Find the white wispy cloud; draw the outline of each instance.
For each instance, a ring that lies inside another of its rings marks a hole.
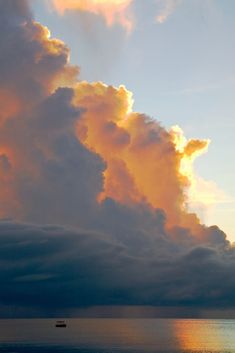
[[[159,10],[157,15],[156,18],[157,23],[161,24],[167,21],[167,20],[181,3],[182,3],[182,0],[157,0]]]

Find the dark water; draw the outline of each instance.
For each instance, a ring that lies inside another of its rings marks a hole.
[[[65,321],[67,322],[67,328],[55,328],[55,320],[0,320],[0,352],[11,353],[74,353],[78,352],[91,353],[131,353],[135,352],[142,353],[146,352],[169,353],[213,353],[235,353],[235,320],[218,320],[152,319],[70,319]]]

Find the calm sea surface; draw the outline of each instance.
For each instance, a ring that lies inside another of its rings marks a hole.
[[[143,352],[173,353],[180,352],[210,353],[212,352],[235,353],[235,320],[213,320],[157,319],[72,319],[66,320],[67,324],[67,328],[55,328],[55,320],[46,320],[0,320],[0,352],[15,353],[70,353],[74,352],[95,353],[107,353],[118,352],[122,353]]]

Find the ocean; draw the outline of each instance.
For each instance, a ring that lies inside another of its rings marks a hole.
[[[173,319],[123,319],[66,319],[67,328],[55,328],[56,319],[22,320],[0,320],[0,352],[9,353],[74,353],[78,352],[91,353],[142,353],[146,352],[167,353],[210,353],[214,352],[221,353],[235,353],[235,320]]]

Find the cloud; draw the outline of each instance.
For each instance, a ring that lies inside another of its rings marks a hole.
[[[0,0],[0,101],[2,108],[0,112],[0,217],[14,220],[0,222],[0,279],[1,287],[0,302],[2,308],[13,305],[25,308],[32,307],[48,314],[67,306],[134,304],[153,305],[232,305],[232,298],[234,263],[234,250],[225,235],[217,226],[205,227],[196,215],[187,210],[188,190],[193,181],[193,169],[187,174],[182,167],[182,163],[191,169],[194,157],[207,148],[208,140],[185,140],[181,130],[168,131],[155,120],[132,110],[132,94],[123,86],[116,88],[100,82],[91,83],[78,81],[79,69],[69,64],[69,51],[63,42],[50,38],[49,31],[34,20],[25,0]],[[62,296],[54,296],[59,290]]]
[[[156,19],[157,23],[161,24],[167,21],[167,20],[173,13],[180,4],[181,4],[182,0],[157,0],[158,6],[159,6],[159,10]]]
[[[133,25],[133,19],[130,12],[130,6],[133,0],[91,0],[87,1],[79,0],[52,0],[49,5],[53,7],[59,14],[63,15],[67,11],[76,11],[87,12],[92,13],[96,15],[101,15],[105,20],[107,25],[111,26],[117,23],[124,27],[129,33],[132,29]]]
[[[91,232],[55,226],[36,226],[31,224],[17,223],[3,220],[0,224],[1,262],[0,279],[2,286],[0,297],[1,307],[16,306],[25,308],[25,312],[31,308],[35,308],[43,315],[53,315],[60,310],[71,309],[76,307],[100,305],[136,305],[140,304],[169,306],[174,305],[189,305],[197,307],[205,306],[210,307],[221,305],[225,307],[233,304],[233,298],[231,294],[235,288],[234,275],[235,263],[234,250],[227,247],[225,243],[219,248],[207,246],[182,246],[175,243],[173,247],[169,242],[169,238],[156,234],[155,239],[133,230],[132,239],[134,246],[116,239],[111,233]]]

